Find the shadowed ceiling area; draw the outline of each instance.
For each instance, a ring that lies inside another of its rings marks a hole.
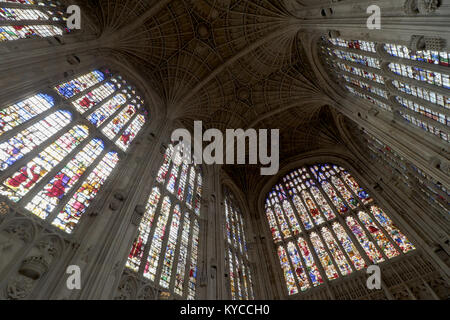
[[[194,120],[202,120],[204,129],[217,128],[223,131],[228,128],[257,128],[280,129],[280,161],[299,153],[336,144],[339,139],[328,105],[330,101],[321,91],[304,53],[297,19],[289,11],[292,2],[269,0],[186,0],[154,1],[132,0],[103,0],[89,1],[85,0],[84,5],[100,36],[106,39],[108,54],[137,70],[162,100],[168,117],[192,131]],[[246,168],[231,169],[229,173],[240,172]],[[304,5],[300,0],[297,5]]]

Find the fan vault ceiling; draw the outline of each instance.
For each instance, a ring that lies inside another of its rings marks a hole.
[[[274,0],[120,0],[81,0],[80,4],[85,7],[102,38],[109,39],[108,54],[138,71],[164,102],[168,117],[192,130],[194,120],[203,120],[203,128],[280,128],[280,160],[286,159],[299,153],[332,146],[340,142],[339,133],[335,126],[327,95],[323,94],[305,57],[298,29],[298,19],[291,15],[282,1]],[[251,188],[253,180],[260,178],[252,166],[229,166],[225,169],[244,189]]]

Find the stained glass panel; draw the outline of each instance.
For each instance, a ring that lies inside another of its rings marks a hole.
[[[88,73],[69,81],[56,86],[55,89],[60,95],[67,99],[72,97],[84,91],[105,79],[105,75],[101,72],[97,70]]]
[[[136,272],[140,267],[144,252],[144,250],[148,240],[156,211],[157,206],[159,202],[161,195],[158,187],[154,187],[149,197],[146,207],[146,209],[139,226],[137,238],[135,239],[130,253],[127,261],[126,266]]]
[[[101,187],[109,176],[119,161],[118,153],[114,152],[108,152],[89,175],[55,219],[52,224],[68,233],[72,232],[82,216],[85,212],[90,204],[97,195]]]
[[[156,227],[150,247],[147,262],[145,267],[143,276],[153,281],[155,280],[156,273],[158,265],[160,254],[161,256],[162,243],[164,238],[166,227],[169,217],[170,212],[171,204],[169,197],[164,197],[159,217],[158,218]]]
[[[38,146],[61,130],[61,129],[69,124],[72,118],[70,113],[66,111],[57,111],[20,132],[8,140],[0,144],[0,171],[3,171],[27,154],[38,147]]]
[[[50,96],[45,94],[39,93],[29,98],[12,105],[0,110],[0,136],[6,132],[24,123],[38,115],[54,106],[54,99]]]
[[[25,207],[25,208],[41,218],[44,219],[52,212],[74,185],[81,177],[87,169],[100,154],[104,150],[104,145],[102,141],[98,139],[93,139],[60,171],[50,181]]]
[[[174,264],[175,252],[177,244],[179,227],[181,218],[180,206],[176,205],[173,210],[172,219],[170,227],[168,241],[163,262],[160,283],[161,287],[168,288],[170,283],[172,268]]]
[[[404,236],[399,229],[392,221],[380,208],[376,206],[372,206],[371,209],[372,214],[374,215],[378,222],[382,225],[392,238],[402,250],[405,253],[415,249],[414,245]]]
[[[58,139],[27,164],[20,169],[9,178],[5,180],[0,188],[0,194],[4,195],[13,201],[18,202],[21,198],[27,194],[30,189],[44,177],[72,151],[88,136],[88,128],[85,126],[75,126],[65,134]]]

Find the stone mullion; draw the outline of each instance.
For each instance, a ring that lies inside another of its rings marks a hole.
[[[393,243],[395,248],[396,248],[401,255],[403,252],[399,246],[394,242],[396,241],[392,241],[390,235],[388,235],[385,229],[378,222],[372,214],[369,208],[373,205],[377,205],[374,200],[371,204],[365,205],[360,199],[353,191],[345,182],[341,177],[341,173],[336,173],[336,178],[340,180],[343,184],[344,186],[352,195],[358,202],[361,206],[359,208],[365,211],[365,213],[369,215],[372,220],[382,232],[385,236],[388,241],[392,244]],[[373,240],[377,242],[375,239]],[[356,213],[355,209],[354,212]],[[357,214],[354,215],[357,216]],[[387,255],[386,258],[388,258]]]
[[[350,82],[348,82],[344,79],[342,79],[341,82],[342,84],[350,87],[357,91],[373,98],[381,102],[382,102],[391,107],[391,102],[387,99],[375,93],[371,92],[356,85]],[[380,106],[370,103],[371,106],[375,106],[380,109],[385,110],[380,107]],[[384,88],[379,88],[388,93],[390,93]],[[389,112],[389,109],[385,111]],[[364,101],[364,98],[360,98],[363,99]],[[354,95],[351,96],[354,97]]]
[[[64,27],[64,23],[62,21],[44,20],[3,20],[5,21],[0,21],[0,26],[20,26],[24,25],[25,26],[46,25],[50,25],[55,26]]]
[[[330,59],[335,62],[339,62],[344,64],[350,66],[375,74],[379,75],[379,76],[383,77],[383,72],[381,69],[381,67],[380,68],[376,68],[372,67],[366,65],[343,59],[340,58],[336,56],[331,56]],[[343,71],[345,70],[339,69]],[[381,65],[381,61],[380,64]]]
[[[294,198],[295,194],[303,205],[304,205],[303,198],[300,193],[301,192],[295,193],[291,197],[287,197],[290,204],[298,221],[298,223],[303,234],[308,234],[305,225],[303,224],[303,220],[300,217],[300,212],[297,211],[297,207],[295,206],[293,198]],[[314,225],[314,220],[308,211],[308,207],[305,207],[305,215],[308,217],[312,224],[312,228],[314,228],[315,224]]]
[[[180,257],[180,253],[182,244],[182,235],[184,230],[185,224],[185,215],[187,212],[189,220],[192,213],[192,210],[187,207],[185,199],[183,197],[183,201],[179,200],[177,196],[174,196],[179,203],[180,207],[180,223],[179,227],[177,240],[176,245],[176,249],[174,255],[173,262],[174,260],[174,265],[172,268],[171,278],[169,286],[169,291],[174,293],[175,279],[176,275]],[[186,179],[185,190],[186,192],[186,185],[188,182],[189,174],[192,166],[188,166],[188,169]],[[177,184],[178,186],[181,181],[181,174],[183,163],[179,166],[181,167],[180,172],[180,178]],[[186,261],[185,270],[186,268],[188,259],[190,262],[190,257],[186,255]],[[190,235],[188,232],[188,237]],[[194,183],[195,186],[195,180]],[[177,190],[177,188],[174,189]]]
[[[337,245],[344,255],[352,270],[352,272],[356,272],[358,271],[354,265],[353,262],[348,255],[347,251],[344,248],[338,238],[332,226],[330,226],[329,230]],[[365,252],[361,253],[364,254],[365,254]],[[336,221],[335,219],[334,221]]]
[[[422,176],[417,172],[413,170],[412,170],[410,166],[405,166],[407,167],[406,172],[409,177],[413,180],[416,187],[422,188],[422,184],[429,188],[433,190],[437,193],[444,198],[448,196],[447,194],[443,192],[440,188],[436,188],[436,186],[431,183],[428,179]],[[446,205],[446,202],[442,204]]]
[[[244,260],[245,258],[244,254],[245,248],[245,238],[244,233],[243,226],[241,223],[242,221],[238,215],[238,211],[237,210],[233,208],[235,215],[237,223],[237,228],[239,232],[237,232],[241,234],[241,245],[243,245],[236,249],[236,256],[238,259],[239,264],[240,262],[240,267],[241,273],[240,278],[242,290],[240,292],[245,293],[245,299],[248,300],[248,284],[244,279],[244,272],[242,268],[244,264]],[[240,248],[242,248],[242,252],[241,253]]]
[[[381,57],[376,53],[369,51],[345,47],[338,46],[331,43],[332,42],[327,42],[324,44],[327,48],[328,47],[331,49],[335,49],[350,53],[357,54],[368,57],[375,58],[380,60]]]
[[[120,138],[123,133],[132,122],[136,119],[139,114],[138,110],[123,126],[115,136],[111,139],[110,140],[114,143],[116,143],[117,140],[120,139]]]
[[[335,258],[331,253],[328,247],[326,242],[325,242],[323,237],[319,229],[317,229],[316,232],[318,235],[323,245],[325,250],[329,256],[336,270],[341,276],[345,276],[345,275],[341,273],[340,269],[335,260]]]
[[[174,209],[176,204],[173,200],[173,194],[168,191],[165,187],[161,192],[161,198],[163,199],[166,197],[168,197],[170,201],[170,209],[168,214],[168,218],[164,228],[164,234],[163,238],[161,242],[161,251],[159,254],[158,264],[156,267],[155,278],[154,283],[160,288],[159,279],[161,275],[163,261],[165,257],[165,249],[167,245],[168,241],[169,234],[171,229],[171,225],[174,213]],[[167,184],[165,181],[164,185],[168,184],[170,180],[170,173],[172,168],[169,168],[168,172],[169,176],[167,180]],[[172,159],[172,167],[176,166]],[[154,235],[155,230],[153,230]],[[162,206],[160,211],[161,213]]]
[[[347,184],[341,177],[342,177],[342,171],[338,177],[336,178],[340,179],[346,189],[353,195],[354,199],[356,199],[360,205],[364,210],[370,217],[372,220],[382,232],[390,243],[394,245],[394,246],[398,251],[400,255],[403,254],[403,251],[392,238],[374,216],[371,211],[371,206],[380,206],[375,202],[377,201],[372,201],[372,203],[365,205],[360,199]]]
[[[155,284],[162,288],[161,283],[160,285],[161,276],[165,258],[166,257],[167,247],[168,246],[170,233],[172,232],[172,222],[174,218],[175,214],[174,211],[177,204],[173,203],[172,202],[171,209],[169,212],[169,216],[165,225],[164,234],[163,241],[162,239],[161,246],[161,251],[159,257],[155,275]],[[164,290],[169,290],[168,288],[164,288]],[[182,216],[182,212],[180,212],[181,217]]]
[[[61,110],[62,111],[64,111],[69,108],[67,108],[66,109],[64,105],[60,105],[62,106],[56,107],[54,106],[46,110],[27,121],[23,123],[18,125],[10,130],[0,135],[0,139],[3,141],[6,141],[12,138],[25,129],[27,129],[33,125],[44,119],[51,114]],[[72,121],[70,122],[74,122],[74,117],[72,113]]]
[[[339,69],[335,71],[339,74],[347,75],[349,77],[354,79],[359,80],[362,82],[364,82],[374,87],[382,90],[388,92],[388,91],[385,86],[386,81],[384,81],[385,83],[380,83],[374,80],[357,75],[345,70]],[[378,74],[381,75],[379,76],[383,78],[383,76],[382,74]],[[348,82],[346,81],[345,81],[346,83]]]
[[[48,138],[34,149],[16,161],[11,165],[7,169],[0,173],[0,180],[3,180],[10,176],[17,171],[27,163],[31,160],[66,133],[77,123],[78,116],[74,116],[76,117],[72,117],[72,121],[67,125],[61,129],[52,136]],[[59,110],[57,110],[51,110],[55,112]],[[40,118],[37,122],[42,120]],[[23,129],[23,127],[21,131],[25,129]]]
[[[242,224],[240,224],[241,228],[242,236],[242,240],[244,244],[243,247],[244,252],[241,256],[242,263],[245,267],[246,269],[247,281],[246,279],[247,287],[247,291],[248,299],[252,299],[250,297],[251,294],[253,297],[253,291],[251,288],[252,284],[251,284],[249,276],[248,276],[250,268],[250,263],[247,257],[248,253],[248,246],[247,239],[245,235],[244,225],[243,224],[244,221],[241,215],[241,220]]]
[[[318,204],[315,198],[310,191],[309,187],[307,191],[307,192],[315,205],[324,221],[324,223],[316,226],[312,229],[316,229],[316,233],[317,233],[325,249],[337,271],[340,275],[340,270],[335,261],[334,257],[329,250],[327,244],[324,240],[322,235],[320,231],[321,226],[324,227],[325,225],[329,227],[331,227],[330,223],[327,219],[322,211],[322,207],[318,205]],[[314,176],[310,174],[310,177]]]
[[[102,100],[99,104],[92,109],[88,110],[87,111],[83,113],[83,117],[87,119],[88,117],[103,106],[113,97],[121,93],[125,95],[127,97],[125,101],[120,108],[113,113],[98,127],[94,125],[100,133],[102,129],[109,123],[130,103],[133,98],[133,96],[132,95],[129,99],[127,96],[128,92],[127,90],[125,93],[119,91],[116,86],[116,91],[115,91],[106,98]]]
[[[328,195],[324,195],[326,199],[333,209],[342,227],[343,227],[347,234],[351,239],[353,243],[357,248],[361,256],[364,260],[367,266],[372,265],[372,261],[371,260],[362,246],[359,241],[348,226],[345,220],[342,215],[338,213],[334,205],[328,197]],[[386,285],[382,279],[381,286],[389,300],[394,298]],[[334,184],[329,181],[327,182],[330,184],[342,201],[348,205],[344,199],[338,191],[334,185]],[[367,232],[364,226],[361,226],[361,223],[359,222],[360,226],[367,237]],[[351,214],[347,214],[347,216],[355,214],[353,210],[351,210]],[[375,242],[374,244],[378,250],[380,250]],[[349,260],[353,263],[353,262],[350,258]],[[382,255],[385,254],[381,251]],[[370,237],[367,238],[370,239]]]
[[[333,227],[333,223],[336,222],[337,218],[341,215],[335,209],[335,207],[329,200],[326,193],[324,192],[320,183],[316,177],[314,175],[311,169],[307,168],[308,172],[310,176],[314,181],[317,187],[325,200],[335,215],[336,218],[331,219],[333,220],[326,221],[329,230],[332,236],[340,249],[346,258],[346,259],[350,266],[353,272],[357,271],[353,263],[353,262],[348,255],[348,254],[342,245],[334,231]],[[327,245],[325,242],[325,247],[327,247]],[[319,231],[318,229],[318,233],[320,233]],[[322,241],[324,240],[323,238]]]
[[[240,257],[241,267],[242,273],[241,271],[242,277],[242,281],[244,288],[246,296],[246,300],[251,300],[250,287],[250,285],[248,279],[248,271],[246,263],[245,258],[242,254]]]
[[[281,263],[280,258],[278,255],[278,246],[282,246],[286,253],[287,259],[289,263],[289,265],[294,275],[295,271],[295,269],[293,266],[288,250],[287,245],[289,241],[286,241],[277,217],[274,209],[274,205],[270,202],[271,203],[269,208],[271,209],[275,219],[282,241],[276,243],[273,241],[275,248],[275,253],[280,266],[281,268]],[[291,241],[295,244],[294,245],[297,249],[298,255],[299,253],[300,263],[303,265],[300,251],[295,240],[296,240],[296,237],[292,237]],[[282,277],[285,281],[285,286],[283,287],[287,288],[286,280],[283,269],[282,272],[283,272]],[[304,267],[305,273],[311,284],[312,285],[311,279],[309,277],[308,271],[307,273],[305,268]],[[295,281],[296,288],[299,290],[300,289],[298,285],[299,280]],[[295,274],[294,279],[294,281],[297,277],[297,275]]]
[[[145,270],[145,266],[146,266],[149,253],[149,250],[153,241],[154,234],[157,227],[159,217],[161,216],[162,205],[164,202],[164,194],[163,190],[160,189],[160,197],[156,207],[154,215],[153,220],[144,250],[140,265],[138,271],[139,275],[143,275]],[[156,280],[155,283],[156,285]]]
[[[127,99],[125,103],[112,114],[98,127],[97,128],[98,131],[103,133],[102,130],[116,117],[130,104],[133,97],[131,97]],[[86,117],[86,118],[96,110],[100,107],[100,106],[94,110],[84,117]],[[109,100],[104,100],[104,102],[107,102]],[[105,103],[101,104],[104,105]],[[116,134],[115,138],[117,136]]]
[[[323,212],[321,206],[319,206],[315,198],[312,193],[311,194],[309,187],[306,191],[309,195],[314,204],[318,210],[320,215],[322,218],[324,222],[322,225],[329,225],[329,222]],[[314,225],[316,226],[315,227],[319,228],[320,225]]]
[[[247,260],[246,265],[247,272],[249,287],[249,292],[250,298],[248,299],[254,300],[255,298],[254,288],[251,267],[250,263]]]
[[[342,200],[349,210],[348,216],[352,216],[357,222],[370,242],[370,239],[374,240],[372,242],[379,251],[385,260],[386,261],[390,260],[389,259],[384,252],[379,246],[376,239],[374,239],[367,229],[365,225],[361,222],[357,213],[358,207],[354,208],[356,209],[351,209],[351,208],[346,200],[342,195],[335,185],[330,180],[329,182],[330,184],[335,191],[336,193]],[[360,208],[359,208],[360,211],[362,209]]]
[[[188,290],[190,278],[190,267],[192,260],[192,247],[194,236],[194,229],[195,223],[196,217],[195,219],[195,214],[189,213],[190,219],[190,226],[187,251],[187,256],[185,270],[183,286],[182,291],[182,295],[183,299],[187,299],[188,295]]]
[[[309,250],[312,255],[316,265],[321,275],[325,285],[326,286],[329,293],[332,294],[330,289],[329,288],[329,280],[327,275],[322,265],[321,261],[318,257],[316,253],[315,247],[313,245],[310,239],[310,233],[307,232],[306,229],[302,228],[302,232],[305,236],[303,237],[307,244],[310,250]],[[310,230],[310,232],[313,232],[317,227],[313,218],[311,216],[311,220],[313,224],[313,226]],[[306,210],[308,210],[308,207],[302,196],[299,195],[300,200],[303,204]],[[311,286],[314,287],[314,285],[312,281],[311,282]],[[299,249],[299,253],[303,256],[303,255]],[[295,244],[298,245],[298,243]],[[306,261],[305,264],[306,266]]]
[[[176,244],[173,257],[173,261],[169,284],[169,292],[174,292],[174,289],[175,281],[178,265],[180,263],[179,258],[182,245],[182,237],[185,226],[185,215],[186,211],[182,210],[180,206],[180,220]]]
[[[239,261],[236,262],[236,258],[238,257],[237,253],[239,249],[238,238],[238,225],[237,227],[238,222],[235,219],[235,213],[232,206],[230,201],[228,199],[224,200],[227,201],[230,215],[230,221],[233,221],[235,223],[231,223],[232,227],[232,245],[228,248],[231,250],[232,256],[233,269],[234,277],[235,289],[236,289],[240,292],[241,296],[241,301],[243,298],[242,285],[241,280],[237,271],[238,267]],[[239,277],[239,285],[237,284],[237,280]]]
[[[294,245],[297,250],[299,256],[300,264],[302,265],[303,269],[311,287],[312,288],[314,287],[308,271],[307,270],[306,263],[303,261],[303,257],[300,249],[297,242],[298,239],[303,233],[304,237],[309,237],[309,236],[305,227],[302,222],[299,218],[298,216],[297,209],[294,204],[291,197],[287,196],[287,199],[293,210],[294,214],[297,217],[301,231],[301,235],[293,235],[292,237],[292,241]],[[287,243],[285,243],[285,248],[288,258],[289,261],[291,261],[290,256],[287,250]],[[296,273],[295,272],[295,268],[291,269],[294,271],[295,275],[294,279],[298,277]],[[300,193],[296,195],[301,199]],[[297,279],[297,286],[299,282]],[[307,212],[305,214],[309,216]],[[300,290],[301,292],[301,288],[299,288]]]
[[[435,119],[428,117],[420,113],[420,111],[416,111],[412,110],[407,107],[396,101],[395,102],[391,102],[391,106],[394,107],[395,111],[397,111],[401,113],[407,114],[433,126],[439,129],[447,134],[450,134],[450,131],[448,126]],[[411,124],[415,127],[417,127],[417,125]],[[434,133],[430,132],[428,132],[434,135],[436,135]],[[426,108],[427,107],[422,105],[422,106]],[[441,113],[443,112],[438,112]]]
[[[71,188],[67,194],[65,194],[59,203],[47,217],[46,220],[51,224],[58,214],[73,196],[83,183],[86,179],[93,171],[101,161],[106,154],[113,150],[106,146],[103,151],[97,156],[89,167],[85,171],[78,180]]]
[[[337,211],[337,209],[329,197],[327,193],[323,191],[323,194],[330,207],[334,211],[336,218],[341,226],[343,227],[345,231],[359,251],[361,256],[364,260],[366,264],[367,265],[371,265],[371,261],[366,252],[362,246],[359,241],[348,226],[342,214]],[[340,242],[334,232],[333,228],[331,228],[332,231],[336,238],[338,243],[340,244]],[[345,253],[348,257],[348,253],[344,250]],[[352,263],[353,265],[353,261],[349,258],[349,259]],[[329,181],[328,184],[332,185]]]
[[[225,242],[225,246],[224,246],[226,251],[225,254],[225,269],[226,267],[225,273],[228,273],[228,282],[226,286],[226,290],[229,295],[229,296],[232,300],[231,288],[231,284],[230,263],[230,258],[228,254],[228,250],[231,249],[230,245],[229,245],[227,240],[223,242]]]
[[[238,250],[236,247],[232,247],[231,249],[233,258],[233,262],[234,270],[235,288],[237,288],[239,290],[240,294],[240,299],[238,300],[245,300],[243,287],[242,280],[239,274],[238,270],[239,264]],[[239,285],[237,285],[237,280],[239,280]]]
[[[88,115],[98,108],[98,107],[102,105],[114,96],[118,94],[120,92],[116,85],[114,85],[115,89],[113,93],[110,94],[101,100],[102,101],[92,108],[94,109],[89,109],[83,112],[78,111],[73,105],[75,101],[84,96],[88,93],[100,87],[111,80],[111,76],[106,76],[104,80],[81,92],[68,99],[66,99],[62,96],[60,96],[63,102],[70,105],[77,113],[84,115]]]
[[[245,246],[243,226],[240,224],[241,220],[239,219],[238,212],[234,207],[234,204],[232,204],[232,208],[234,215],[236,219],[237,231],[238,232],[237,237],[238,235],[237,240],[239,239],[239,233],[241,236],[241,240],[240,245],[242,246],[237,246],[236,249],[236,256],[240,265],[241,275],[237,274],[237,275],[240,279],[241,287],[241,292],[244,299],[244,300],[248,300],[248,287],[247,285],[247,290],[245,290],[245,284],[247,284],[244,279],[243,274],[242,266],[244,263],[244,254]],[[242,249],[242,253],[241,253],[240,249],[241,247]]]
[[[240,227],[241,227],[239,218],[238,213],[234,206],[234,203],[230,201],[231,202],[229,202],[232,213],[236,223],[236,229],[235,227],[236,235],[236,247],[237,253],[239,253],[241,249],[244,250],[243,241],[243,235],[242,231]],[[240,243],[239,241],[239,233],[241,236]]]
[[[292,262],[292,260],[288,250],[288,246],[286,245],[290,242],[285,243],[283,242],[282,246],[286,254],[286,257],[288,261],[290,269],[292,270],[292,275],[294,279],[295,285],[299,293],[300,291],[301,293],[301,287],[300,289],[298,275],[296,274],[296,270]],[[299,257],[300,263],[301,264],[306,275],[308,280],[309,280],[311,287],[313,287],[307,268],[305,268],[302,259],[302,255],[297,243],[297,238],[292,238],[291,240],[297,250],[297,253]],[[285,281],[285,288],[287,288],[287,280],[285,277],[284,270],[282,269],[283,274],[283,278]],[[277,257],[280,264],[281,265],[280,257],[278,255],[278,250],[276,250]]]
[[[93,138],[92,134],[89,134],[89,136],[85,138],[82,142],[69,153],[55,166],[37,183],[30,189],[29,189],[28,193],[24,196],[18,201],[19,205],[23,207],[32,200],[37,193],[53,178],[55,174],[62,170],[79,152],[84,149]]]
[[[432,71],[444,73],[449,71],[444,69],[448,67],[446,67],[421,61],[409,59],[410,58],[403,58],[394,56],[388,53],[384,47],[384,44],[378,44],[376,47],[378,58],[384,62],[404,64],[404,65],[408,65],[425,69]],[[433,51],[446,51],[444,50],[430,50]]]
[[[424,88],[430,91],[433,91],[440,94],[444,96],[448,96],[448,89],[446,89],[442,86],[440,86],[432,84],[412,78],[394,73],[395,72],[391,71],[386,63],[382,65],[381,70],[382,70],[385,77],[393,80],[397,80],[404,83],[418,87]]]
[[[390,80],[386,80],[386,87],[391,95],[394,97],[396,96],[401,97],[416,103],[422,106],[430,109],[434,112],[443,114],[447,116],[450,116],[450,110],[442,106],[414,95],[406,93],[394,86]],[[397,102],[400,106],[401,105],[402,109],[406,107]]]

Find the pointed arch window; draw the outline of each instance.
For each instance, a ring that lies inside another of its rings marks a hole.
[[[58,1],[30,0],[0,0],[0,21],[5,21],[0,27],[0,42],[31,38],[42,37],[61,36],[71,31],[66,26],[67,17],[65,7]]]
[[[31,213],[67,233],[73,232],[79,221],[118,163],[122,155],[144,124],[148,114],[142,106],[143,102],[132,87],[118,75],[114,75],[111,71],[105,69],[90,71],[70,80],[56,85],[52,92],[38,93],[7,106],[0,107],[0,197],[5,197]],[[114,135],[101,136],[103,131],[88,128],[85,121],[77,115],[85,116],[86,112],[81,106],[85,106],[95,90],[97,93],[95,101],[90,106],[93,112],[107,103],[108,96],[119,92],[127,97],[126,104],[119,105],[114,119],[104,119],[105,125],[99,129],[115,125],[114,120],[118,119],[121,128],[114,127]],[[135,112],[122,117],[122,113],[126,106],[133,106]],[[109,91],[102,95],[98,93],[107,85]],[[108,138],[117,144],[108,146],[106,142]],[[124,141],[123,135],[129,135]]]
[[[143,279],[150,281],[157,287],[178,297],[188,299],[195,299],[196,295],[198,260],[198,250],[200,230],[199,219],[200,212],[192,204],[194,189],[199,203],[202,196],[202,173],[200,167],[187,163],[175,152],[175,148],[170,144],[167,148],[163,158],[163,162],[157,173],[155,184],[150,194],[144,215],[141,221],[126,264],[128,269],[141,275]]]
[[[307,166],[294,170],[281,179],[267,195],[265,207],[268,223],[275,245],[289,296],[321,285],[325,282],[344,277],[366,267],[370,264],[378,264],[398,256],[404,255],[416,248],[375,201],[360,185],[346,169],[332,164],[319,164],[311,166]]]
[[[224,227],[226,255],[226,260],[229,276],[229,281],[231,296],[232,300],[254,300],[254,290],[252,274],[252,269],[250,265],[245,229],[244,220],[241,211],[233,194],[228,188],[224,187],[225,223]]]
[[[418,201],[428,204],[430,213],[434,212],[439,222],[444,224],[449,222],[448,212],[450,211],[450,193],[443,183],[434,179],[405,159],[389,146],[386,145],[365,130],[362,130],[361,133],[368,148],[368,154],[370,159],[382,166],[382,168],[391,174],[400,178],[404,186],[409,189],[416,188],[421,191],[416,194],[420,197]],[[381,221],[384,218],[380,217]]]
[[[356,40],[350,41],[337,38],[327,39],[323,38],[321,44],[321,50],[326,63],[342,82],[344,87],[351,93],[374,104],[384,110],[400,114],[406,122],[444,140],[449,142],[450,90],[449,52],[428,50],[413,51],[404,46],[396,44],[378,44],[374,42]]]

